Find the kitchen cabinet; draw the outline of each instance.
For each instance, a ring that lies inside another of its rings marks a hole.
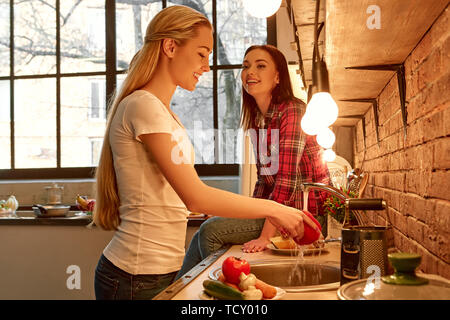
[[[42,218],[45,224],[39,224],[30,220],[26,220],[21,223],[17,221],[0,221],[0,300],[15,299],[25,300],[32,299],[47,300],[66,299],[70,300],[95,298],[93,287],[94,271],[102,250],[112,238],[113,232],[104,231],[95,227],[91,228],[85,227],[90,221],[77,221],[78,225],[74,224],[73,220],[66,220],[66,225],[62,218],[55,221],[56,218]]]

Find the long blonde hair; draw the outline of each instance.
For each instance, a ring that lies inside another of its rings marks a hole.
[[[147,28],[143,46],[135,55],[130,64],[127,75],[120,90],[116,92],[110,101],[108,118],[99,163],[96,172],[95,196],[96,202],[93,214],[93,219],[95,224],[106,230],[117,230],[120,223],[119,207],[120,202],[117,185],[112,152],[109,139],[111,123],[118,106],[123,99],[134,91],[143,87],[150,81],[157,67],[161,52],[162,41],[167,38],[174,39],[177,45],[181,46],[188,40],[194,38],[197,34],[197,27],[206,26],[212,29],[210,21],[203,15],[194,9],[185,6],[177,5],[163,9],[152,19]]]

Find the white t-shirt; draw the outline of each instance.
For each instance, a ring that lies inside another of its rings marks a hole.
[[[172,157],[175,162],[185,161],[194,164],[194,151],[186,132],[178,118],[174,118],[161,101],[155,96],[145,90],[136,90],[121,101],[111,124],[110,133],[110,141],[113,157],[120,200],[120,212],[121,222],[108,246],[104,249],[103,253],[114,265],[131,274],[164,274],[180,270],[185,253],[184,249],[188,210],[161,172],[152,155],[148,153],[144,145],[137,136],[142,134],[157,133],[170,133],[186,157],[180,160],[178,150],[172,151]]]

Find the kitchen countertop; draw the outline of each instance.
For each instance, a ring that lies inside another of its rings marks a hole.
[[[69,211],[69,214],[67,216],[57,217],[37,217],[32,211],[24,210],[20,210],[16,212],[16,217],[0,217],[0,225],[60,225],[71,226],[69,225],[78,226],[85,226],[92,222],[92,216],[79,211]]]
[[[191,281],[180,291],[171,298],[173,300],[200,300],[199,294],[204,290],[202,284],[204,280],[209,279],[209,272],[219,267],[226,258],[230,256],[235,256],[243,258],[250,262],[262,260],[268,260],[293,259],[294,257],[273,254],[269,249],[258,253],[245,253],[241,251],[241,245],[235,245],[230,248],[213,263],[201,273],[198,277]],[[337,300],[337,288],[331,290],[323,291],[294,293],[288,292],[283,296],[281,300]],[[322,252],[321,254],[307,255],[304,256],[305,261],[312,261],[319,262],[330,261],[338,263],[340,262],[340,243],[328,243],[326,246],[328,252]]]
[[[86,226],[92,222],[92,215],[87,215],[80,211],[75,210],[71,210],[67,216],[57,217],[37,217],[32,210],[18,210],[16,213],[16,217],[0,217],[0,225],[53,225],[76,226]],[[205,220],[204,216],[200,216],[188,216],[188,226],[199,227]]]

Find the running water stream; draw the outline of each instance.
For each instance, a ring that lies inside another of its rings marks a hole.
[[[301,284],[305,283],[305,279],[312,279],[312,283],[308,283],[307,285],[316,285],[321,283],[322,273],[322,268],[318,267],[320,266],[312,260],[307,261],[304,256],[306,254],[311,254],[315,257],[320,258],[321,250],[316,250],[312,249],[314,245],[309,245],[305,246],[297,246],[297,248],[293,250],[291,255],[296,256],[296,260],[288,276],[288,285]],[[304,264],[307,263],[312,266],[308,268],[301,267],[303,263]],[[311,272],[314,274],[308,276],[305,272]],[[308,250],[315,250],[312,252],[308,252]]]
[[[304,257],[304,254],[311,254],[314,256],[319,258],[322,250],[315,250],[312,252],[308,252],[308,250],[314,249],[318,248],[314,244],[302,246],[298,245],[296,246],[298,247],[293,250],[291,255],[296,256],[296,261],[288,276],[288,282],[291,286],[294,283],[298,283],[302,284],[308,278],[306,272],[310,270],[313,272],[312,282],[310,285],[320,284],[320,281],[322,277],[322,269],[317,266],[319,265],[311,262],[312,268],[302,268],[301,264],[307,263]],[[306,211],[307,209],[308,193],[303,191],[303,210]],[[325,244],[319,244],[319,249]],[[295,280],[298,279],[298,281]]]

